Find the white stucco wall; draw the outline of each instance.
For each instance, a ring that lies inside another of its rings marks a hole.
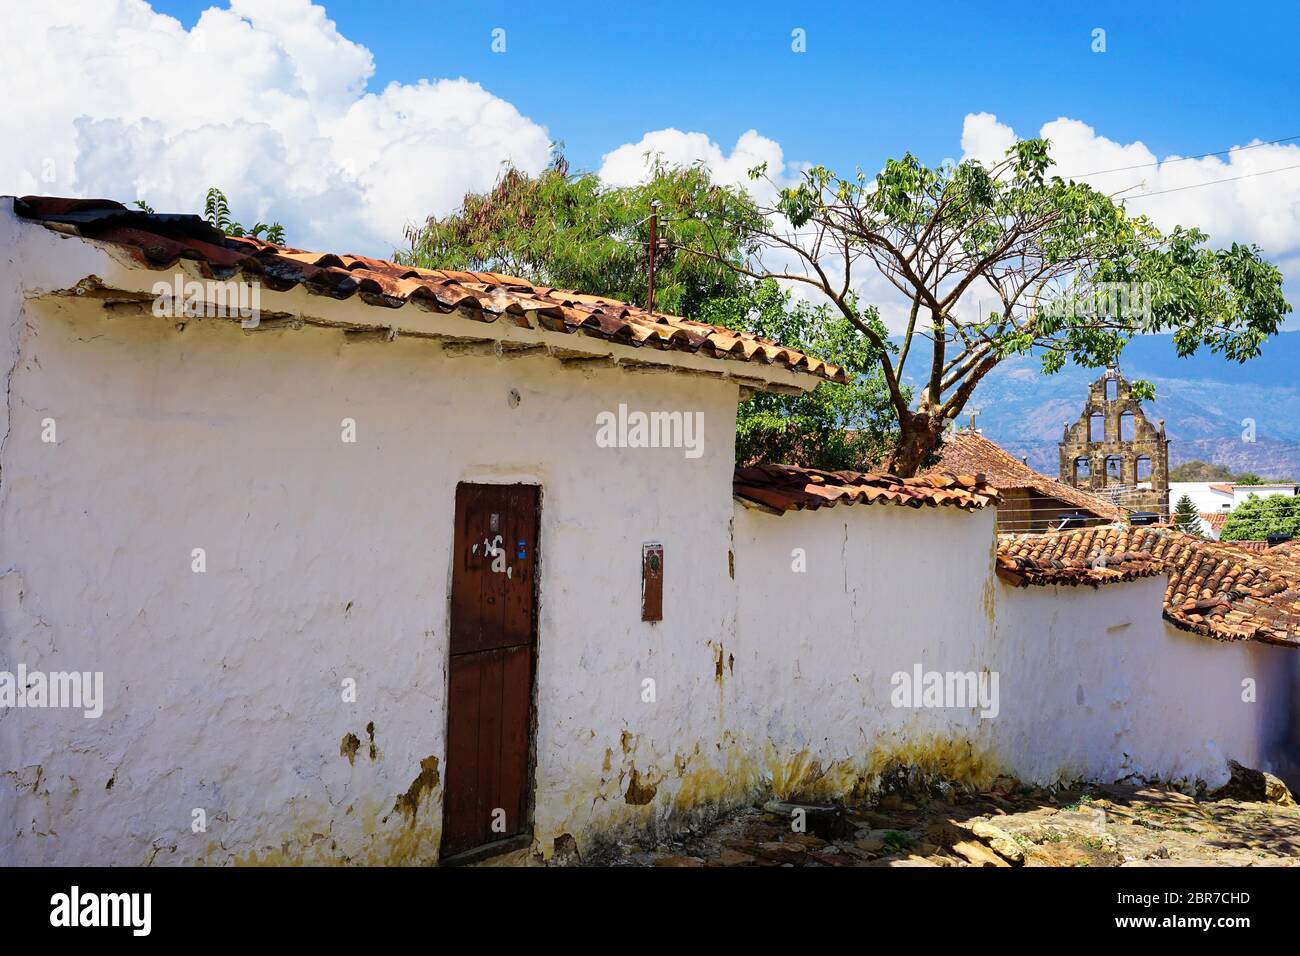
[[[1286,774],[1297,705],[1295,653],[1254,643],[1224,644],[1174,629],[1160,615],[1166,580],[1160,577],[1102,587],[1012,587],[991,575],[992,514],[882,506],[853,506],[777,516],[738,508],[738,647],[735,684],[751,749],[769,749],[770,775],[795,795],[833,795],[876,785],[878,774],[894,760],[942,775],[981,783],[1002,772],[1036,784],[1133,777],[1215,787],[1227,781],[1226,759]],[[982,718],[974,708],[901,708],[894,705],[892,675],[922,671],[997,672],[998,713]],[[793,548],[807,550],[808,572],[791,571]],[[1255,680],[1255,702],[1243,702],[1243,679]]]
[[[1300,487],[1294,484],[1231,485],[1232,493],[1228,494],[1214,489],[1211,482],[1172,482],[1170,486],[1170,505],[1176,505],[1178,500],[1184,495],[1191,497],[1198,511],[1209,512],[1233,511],[1253,495],[1263,498],[1277,496],[1295,497]],[[1222,487],[1224,483],[1215,483]]]
[[[1221,643],[1174,628],[1159,615],[1167,580],[1162,576],[1102,587],[1012,587],[1000,581],[995,635],[1002,678],[1003,706],[996,731],[999,752],[1013,762],[1017,777],[1041,783],[1059,780],[1113,781],[1131,777],[1215,788],[1227,781],[1226,760],[1279,773],[1289,772],[1284,760],[1296,694],[1295,652],[1253,642]]]
[[[1252,497],[1267,498],[1276,496],[1293,497],[1297,496],[1298,486],[1291,484],[1283,484],[1281,485],[1236,485],[1233,490],[1234,510]]]
[[[728,565],[732,444],[737,386],[717,379],[566,368],[552,358],[451,356],[429,339],[347,345],[341,332],[314,330],[245,333],[229,321],[194,321],[182,332],[149,315],[106,317],[95,303],[71,299],[5,303],[5,340],[19,339],[0,483],[0,669],[104,671],[108,706],[98,721],[67,711],[17,709],[1,712],[0,861],[24,863],[298,861],[427,862],[438,843],[442,789],[421,785],[422,760],[444,761],[446,658],[454,488],[459,481],[526,481],[542,485],[536,836],[545,853],[560,833],[650,821],[662,807],[630,805],[621,796],[636,769],[642,794],[679,761],[692,773],[717,762],[719,723],[712,645],[729,641],[735,611]],[[704,456],[689,460],[680,449],[597,449],[595,415],[624,402],[633,408],[703,411]],[[652,625],[639,621],[641,544],[651,539],[665,544],[665,621]],[[657,706],[640,700],[645,675],[660,677]],[[408,818],[393,805],[414,786],[419,810]],[[348,732],[362,739],[353,763],[339,753]],[[206,549],[206,574],[191,571],[192,548]],[[357,421],[357,443],[341,442],[343,418]],[[344,678],[357,681],[358,703],[340,700]],[[194,808],[207,812],[207,833],[190,832]],[[57,421],[57,444],[41,443],[45,418]]]
[[[1171,482],[1169,490],[1170,508],[1176,507],[1179,499],[1185,495],[1189,496],[1199,512],[1214,513],[1230,510],[1234,504],[1233,495],[1214,490],[1209,482]]]
[[[737,507],[737,574],[740,597],[735,674],[730,688],[748,749],[765,755],[764,768],[781,796],[830,796],[850,789],[871,790],[880,771],[896,758],[960,776],[979,763],[987,730],[973,713],[892,707],[890,676],[920,663],[927,670],[977,671],[990,664],[993,509],[973,514],[950,508],[916,510],[889,505],[858,505],[776,516],[744,507]],[[796,548],[804,551],[807,570],[798,572]]]

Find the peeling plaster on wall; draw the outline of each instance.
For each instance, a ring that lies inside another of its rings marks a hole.
[[[660,811],[622,803],[627,777],[593,806],[594,786],[569,802],[569,780],[597,773],[608,741],[584,729],[629,726],[640,740],[635,766],[646,784],[671,766],[676,742],[718,737],[717,703],[698,693],[713,677],[682,665],[710,637],[732,634],[731,607],[711,600],[731,587],[727,567],[715,557],[729,544],[731,447],[737,386],[714,379],[630,375],[613,369],[575,373],[549,358],[440,357],[419,340],[355,348],[332,330],[246,334],[230,323],[194,320],[181,332],[151,316],[106,316],[93,301],[29,300],[29,352],[15,373],[14,431],[5,453],[0,563],[6,651],[21,649],[29,666],[50,662],[27,649],[57,647],[67,667],[104,671],[107,707],[102,720],[17,710],[4,715],[0,729],[9,739],[0,773],[43,762],[42,790],[2,788],[7,820],[28,820],[23,837],[0,834],[0,860],[18,862],[433,862],[441,834],[442,788],[425,779],[413,814],[393,807],[444,748],[447,590],[455,482],[537,475],[545,488],[539,612],[537,834],[594,824],[615,802],[643,820]],[[597,449],[594,416],[620,402],[643,407],[705,410],[705,458],[688,461],[679,449]],[[673,556],[666,620],[650,629],[635,614],[641,541],[661,538]],[[58,450],[39,444],[37,407],[59,419]],[[641,675],[659,679],[659,704],[641,703]],[[686,525],[679,520],[682,488],[700,502]],[[341,444],[339,422],[357,418],[358,444]],[[515,387],[525,396],[517,409],[489,398]],[[358,703],[340,703],[343,679],[357,680]],[[190,571],[193,547],[207,549],[207,573]],[[207,833],[189,831],[193,808],[206,810]],[[346,734],[358,738],[352,761],[339,751]]]

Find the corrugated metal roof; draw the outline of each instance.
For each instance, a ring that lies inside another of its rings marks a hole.
[[[1164,601],[1164,617],[1180,628],[1227,641],[1247,639],[1293,647],[1300,646],[1300,558],[1288,554],[1256,553],[1189,536],[1165,526],[1092,528],[1044,534],[1008,537],[999,540],[997,566],[999,575],[1015,585],[1069,583],[1099,584],[1168,571],[1169,580]]]
[[[300,286],[312,293],[345,300],[355,295],[372,307],[401,308],[409,303],[436,314],[461,310],[480,321],[491,322],[503,315],[535,314],[541,327],[552,332],[582,333],[629,346],[694,353],[719,360],[774,365],[837,382],[848,381],[843,369],[779,344],[747,333],[643,309],[614,299],[533,284],[525,279],[494,273],[420,269],[362,256],[304,251],[251,238],[227,236],[198,216],[148,213],[108,200],[29,196],[15,201],[17,215],[92,239],[125,247],[139,262],[152,269],[169,268],[182,258],[200,263],[216,278],[255,277],[267,290],[281,292]]]
[[[915,507],[953,506],[967,510],[975,510],[1000,501],[997,491],[988,485],[981,476],[928,476],[904,479],[885,473],[836,472],[778,464],[767,464],[736,468],[732,488],[737,498],[773,513],[846,505],[883,503]]]

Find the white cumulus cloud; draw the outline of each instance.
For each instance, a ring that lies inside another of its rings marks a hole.
[[[1165,231],[1177,225],[1202,229],[1216,248],[1236,242],[1254,244],[1283,271],[1288,298],[1296,305],[1300,280],[1300,141],[1274,144],[1257,138],[1243,143],[1206,143],[1205,150],[1223,154],[1194,159],[1177,154],[1159,155],[1141,140],[1126,143],[1109,139],[1081,120],[1061,117],[1042,125],[1035,135],[1050,140],[1055,174],[1085,182],[1123,201],[1131,214],[1144,214]],[[964,157],[995,162],[1018,137],[1015,131],[987,112],[965,116],[961,140]],[[1298,319],[1293,312],[1287,324],[1295,328]]]
[[[1295,303],[1300,275],[1300,167],[1300,149],[1300,141],[1273,145],[1255,139],[1235,146],[1214,143],[1225,155],[1195,159],[1157,154],[1141,141],[1126,143],[1110,140],[1082,121],[1061,117],[1045,124],[1038,130],[1021,134],[990,112],[967,114],[959,136],[963,159],[975,158],[989,164],[999,161],[1022,134],[1050,139],[1056,174],[1085,181],[1125,202],[1131,214],[1146,214],[1165,231],[1177,225],[1202,229],[1216,248],[1236,242],[1256,244],[1284,273],[1288,297]],[[599,174],[607,183],[621,185],[645,179],[648,156],[658,156],[671,165],[704,164],[717,181],[747,189],[765,203],[774,198],[771,184],[751,181],[746,171],[764,161],[778,186],[792,182],[807,164],[788,162],[781,144],[751,129],[728,152],[704,133],[667,129],[648,132],[638,142],[623,144],[604,155]],[[853,283],[862,301],[877,304],[886,323],[896,332],[905,326],[907,307],[898,292],[866,264],[858,265]],[[993,301],[992,291],[978,282],[958,306],[957,315],[968,320]],[[797,256],[773,252],[768,267],[799,270]],[[807,285],[789,284],[797,293],[807,295]],[[1293,313],[1286,326],[1300,324]],[[894,155],[902,155],[907,144],[900,144]],[[828,269],[834,274],[837,264],[828,261]]]
[[[729,153],[702,132],[685,132],[671,128],[646,133],[638,142],[621,145],[603,156],[598,176],[609,185],[628,185],[647,180],[652,161],[657,157],[670,166],[686,166],[702,163],[709,170],[714,182],[745,189],[764,200],[773,198],[775,186],[786,185],[797,167],[787,163],[780,144],[752,129],[742,134]],[[750,179],[749,171],[763,164],[767,167],[766,179]]]
[[[1207,149],[1225,153],[1197,159],[1171,154],[1160,156],[1141,141],[1123,143],[1109,139],[1084,122],[1063,117],[1044,124],[1036,134],[1049,140],[1057,174],[1085,182],[1124,201],[1132,214],[1145,214],[1164,230],[1177,225],[1201,227],[1218,246],[1234,242],[1254,243],[1275,259],[1290,260],[1300,254],[1300,141],[1274,144],[1255,139],[1239,144],[1207,144]],[[987,159],[991,151],[1015,141],[1015,133],[989,114],[968,114],[963,127],[962,145],[967,155]]]
[[[509,103],[465,79],[433,79],[366,90],[375,66],[369,50],[341,35],[322,7],[305,0],[230,0],[228,7],[205,9],[191,30],[139,0],[61,0],[56,5],[0,0],[0,17],[14,41],[0,45],[0,75],[7,86],[6,109],[0,113],[0,193],[97,196],[127,201],[141,197],[161,211],[200,211],[207,186],[223,187],[239,220],[280,219],[292,245],[384,255],[401,245],[403,225],[452,210],[466,191],[488,188],[506,162],[535,173],[550,160],[550,135]]]

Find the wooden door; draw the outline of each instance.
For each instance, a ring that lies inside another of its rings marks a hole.
[[[456,492],[452,586],[445,795],[442,856],[448,856],[523,834],[527,828],[536,618],[535,578],[539,491],[536,486],[461,483]]]

